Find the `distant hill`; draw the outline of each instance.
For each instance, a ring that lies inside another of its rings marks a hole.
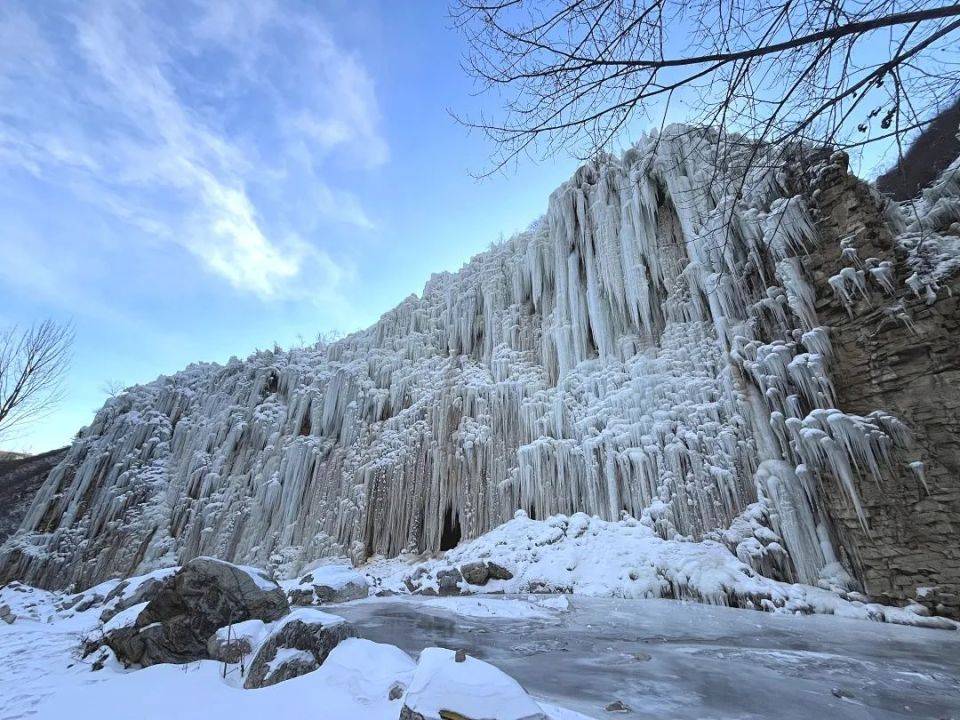
[[[19,460],[24,459],[30,457],[30,455],[25,453],[21,453],[6,451],[0,451],[0,462],[8,461],[13,460]]]
[[[67,447],[32,456],[10,452],[0,452],[0,543],[15,532],[23,518],[34,496],[52,468],[65,456]]]
[[[918,137],[905,152],[902,160],[877,178],[876,185],[880,192],[898,201],[908,200],[917,196],[923,188],[928,186],[960,153],[960,140],[957,135],[960,130],[960,98],[952,106],[940,114]]]

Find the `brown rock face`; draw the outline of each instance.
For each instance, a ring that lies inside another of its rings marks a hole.
[[[816,309],[822,323],[829,326],[834,358],[832,373],[839,406],[846,412],[864,414],[882,407],[907,424],[914,447],[902,452],[881,483],[858,478],[856,486],[866,512],[868,526],[864,529],[837,483],[824,483],[828,507],[841,529],[849,562],[870,596],[898,603],[914,597],[937,613],[957,617],[960,586],[960,279],[956,275],[931,298],[915,296],[904,282],[911,272],[883,216],[882,200],[838,164],[821,176],[814,205],[820,215],[821,246],[805,260],[816,291]],[[831,290],[828,280],[852,263],[842,257],[841,240],[863,261],[872,258],[893,262],[895,297],[868,282],[866,297],[857,297],[849,311]],[[899,305],[912,322],[912,330],[889,309]],[[923,461],[922,475],[908,468],[912,460]]]

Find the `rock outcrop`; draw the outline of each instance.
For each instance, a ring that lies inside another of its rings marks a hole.
[[[266,622],[277,620],[288,614],[289,610],[285,595],[279,585],[256,569],[238,566],[208,557],[199,557],[189,562],[168,581],[153,585],[151,599],[121,611],[108,620],[103,629],[105,642],[124,664],[146,666],[161,663],[186,663],[208,657],[208,641],[220,628],[239,622],[254,619]]]
[[[28,456],[9,454],[0,454],[0,544],[15,532],[23,520],[37,491],[45,480],[50,470],[66,456],[67,448],[62,448],[38,455]]]
[[[197,365],[110,399],[45,482],[17,534],[0,550],[0,576],[47,586],[83,585],[209,555],[265,567],[292,578],[318,557],[433,552],[489,531],[523,508],[533,519],[581,511],[609,520],[631,515],[666,538],[722,537],[741,561],[787,581],[847,587],[898,602],[916,599],[934,612],[955,615],[958,580],[958,418],[956,270],[960,267],[960,165],[954,163],[907,214],[848,173],[845,156],[759,148],[755,168],[743,178],[744,157],[716,158],[714,132],[673,126],[622,155],[589,162],[551,196],[547,215],[528,230],[474,258],[456,274],[442,273],[368,329],[328,346],[261,353],[225,366]]]

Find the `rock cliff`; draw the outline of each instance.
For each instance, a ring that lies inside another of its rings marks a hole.
[[[0,453],[0,544],[18,529],[37,491],[41,486],[50,470],[62,460],[66,453],[66,447],[34,456]]]
[[[0,550],[0,576],[47,586],[83,585],[208,555],[294,574],[317,556],[345,553],[354,558],[443,549],[496,527],[522,508],[533,518],[582,511],[612,520],[629,513],[668,539],[718,539],[759,571],[783,580],[854,587],[897,602],[915,597],[942,614],[957,614],[960,468],[956,269],[960,262],[960,164],[954,163],[907,213],[849,174],[845,156],[747,146],[716,162],[716,133],[674,125],[622,155],[591,161],[552,194],[546,215],[523,233],[475,257],[458,272],[440,274],[369,328],[328,346],[259,353],[243,361],[196,365],[110,399],[42,486],[18,534]],[[739,169],[756,153],[757,161],[745,176]]]

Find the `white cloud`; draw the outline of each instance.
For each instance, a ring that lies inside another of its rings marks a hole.
[[[347,189],[331,186],[331,155],[340,151],[370,168],[386,162],[389,152],[379,130],[380,121],[373,81],[358,60],[338,46],[322,18],[267,1],[210,3],[198,8],[180,5],[93,1],[61,10],[49,3],[4,3],[0,16],[0,163],[73,188],[76,194],[162,241],[179,244],[235,287],[266,298],[288,296],[297,276],[308,276],[317,293],[331,296],[349,275],[349,262],[335,259],[328,249],[303,239],[322,222],[340,222],[367,229],[372,223],[358,198]]]

